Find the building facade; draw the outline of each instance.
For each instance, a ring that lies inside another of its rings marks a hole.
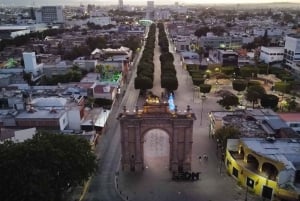
[[[296,132],[299,134],[300,134],[300,113],[279,113],[280,118],[284,120],[290,128],[291,128]]]
[[[40,9],[36,10],[36,22],[39,23],[64,23],[65,20],[64,19],[63,7],[61,6],[42,6]]]
[[[30,73],[31,73],[35,76],[42,73],[43,68],[43,64],[37,64],[36,60],[36,56],[35,52],[24,52],[23,55],[25,70],[25,72]]]
[[[225,159],[225,164],[227,171],[232,177],[236,179],[238,184],[247,188],[247,193],[250,192],[259,195],[264,198],[270,200],[285,200],[294,201],[299,200],[300,192],[298,187],[300,183],[300,170],[299,163],[300,159],[299,155],[300,141],[299,139],[280,139],[256,138],[243,138],[239,139],[229,139],[227,142],[226,154]]]
[[[124,6],[123,4],[123,0],[119,0],[119,9],[122,10],[123,10]]]
[[[238,66],[238,53],[237,53],[233,51],[218,50],[217,55],[218,60],[221,64],[223,66]]]
[[[284,57],[284,48],[282,47],[266,47],[262,46],[261,48],[260,55],[260,60],[264,61],[265,63],[269,63],[274,62],[283,61]]]
[[[287,35],[286,38],[284,50],[284,60],[286,65],[287,65],[296,71],[300,72],[300,66],[298,65],[300,62],[300,34],[289,34],[291,35]]]
[[[207,36],[205,37],[201,37],[199,42],[201,47],[209,47],[215,49],[220,48],[237,49],[241,47],[243,43],[243,38],[241,37],[235,37],[229,36],[225,37],[211,36]]]
[[[147,1],[147,11],[153,11],[154,9],[154,1]]]

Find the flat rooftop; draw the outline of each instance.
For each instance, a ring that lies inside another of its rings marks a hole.
[[[285,164],[286,169],[291,169],[289,168],[295,169],[300,167],[297,167],[300,162],[300,140],[298,139],[276,139],[275,141],[271,142],[270,142],[263,138],[241,138],[240,141],[244,143],[247,147],[254,151],[258,154],[274,160],[277,161],[281,162]]]
[[[15,120],[22,119],[56,119],[60,118],[64,113],[65,115],[66,110],[62,109],[55,109],[55,112],[51,112],[52,108],[47,108],[49,109],[44,108],[46,109],[34,109],[32,110],[34,111],[30,112],[25,111],[20,113],[15,117],[17,119]]]
[[[286,36],[290,37],[300,39],[300,34],[299,33],[297,34],[289,34]]]
[[[264,46],[261,48],[264,48],[274,50],[284,50],[284,47],[268,47]]]
[[[7,25],[3,25],[5,26],[0,26],[0,31],[9,30],[25,30],[29,28],[31,26],[24,26],[20,25],[22,26],[12,25],[13,26]]]
[[[222,121],[224,125],[230,125],[235,127],[240,130],[242,136],[249,137],[264,137],[268,135],[274,135],[276,130],[283,128],[287,128],[288,126],[275,112],[269,109],[246,109],[248,110],[225,111],[211,111],[211,118],[217,121]]]

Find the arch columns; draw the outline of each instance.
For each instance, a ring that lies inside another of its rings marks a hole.
[[[169,136],[170,149],[169,166],[170,171],[187,171],[191,170],[191,159],[193,139],[193,121],[196,119],[194,113],[175,114],[168,111],[166,104],[155,105],[155,112],[151,112],[151,107],[144,108],[143,112],[139,113],[128,114],[127,112],[119,114],[119,118],[121,129],[121,139],[122,155],[121,160],[122,170],[127,171],[140,171],[144,170],[144,137],[147,132],[152,129],[160,129],[166,132]]]

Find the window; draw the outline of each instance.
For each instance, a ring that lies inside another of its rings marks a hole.
[[[234,175],[237,179],[238,177],[238,170],[234,167],[233,166],[232,175]]]
[[[230,164],[230,162],[227,158],[226,163],[226,165],[229,166]]]
[[[299,127],[300,125],[297,123],[292,123],[291,122],[290,127]]]
[[[246,185],[251,188],[255,187],[254,186],[254,180],[248,177],[247,178]]]

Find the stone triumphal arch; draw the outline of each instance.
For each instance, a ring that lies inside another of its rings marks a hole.
[[[137,106],[133,112],[128,111],[124,106],[123,112],[119,114],[119,119],[121,127],[121,137],[122,157],[121,159],[122,169],[126,171],[142,171],[144,168],[144,149],[143,151],[144,138],[147,132],[152,129],[160,129],[166,132],[169,136],[170,149],[169,164],[169,169],[172,171],[187,171],[191,170],[191,160],[193,137],[193,122],[196,118],[190,107],[188,105],[185,112],[178,112],[176,106],[173,112],[169,110],[168,103],[152,102],[146,102],[140,110]]]

